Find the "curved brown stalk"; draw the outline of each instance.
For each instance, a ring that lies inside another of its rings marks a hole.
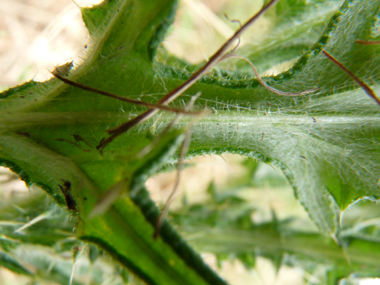
[[[322,49],[323,54],[346,73],[364,90],[366,94],[374,100],[375,100],[378,105],[380,106],[380,101],[377,97],[373,90],[364,82],[361,80],[354,74],[349,70],[341,63],[329,53],[326,51]]]
[[[199,115],[203,112],[190,112],[190,111],[173,108],[171,108],[166,105],[149,103],[147,102],[136,100],[124,97],[105,91],[94,88],[77,82],[72,81],[66,78],[61,76],[58,71],[53,71],[52,74],[58,79],[71,86],[73,86],[81,89],[84,90],[92,92],[109,97],[113,98],[133,104],[161,110],[166,111],[177,113],[180,113],[190,115]]]
[[[173,189],[166,202],[163,209],[160,214],[155,225],[154,238],[155,239],[157,238],[160,232],[163,223],[166,217],[169,210],[170,205],[178,189],[183,163],[183,161],[188,151],[190,142],[191,132],[194,121],[189,124],[185,133],[185,137],[181,147],[176,177]],[[165,133],[181,118],[182,114],[178,114],[173,120],[164,130],[161,135],[157,137],[157,140],[161,138],[163,135]],[[193,96],[186,106],[186,109],[190,109],[194,104],[196,100],[201,94],[199,91],[195,96]],[[141,151],[139,155],[144,155],[153,148],[154,142]]]
[[[254,72],[257,79],[262,86],[269,91],[278,95],[283,96],[302,96],[311,93],[315,92],[319,88],[316,88],[299,92],[293,92],[295,93],[289,92],[285,92],[272,87],[268,85],[263,81],[254,65],[253,64],[249,59],[243,56],[237,55],[235,55],[231,53],[229,53],[224,56],[222,60],[231,58],[235,58],[244,60],[250,65]]]
[[[271,0],[258,12],[251,18],[228,40],[225,43],[210,59],[203,67],[196,72],[186,81],[171,91],[162,98],[162,99],[157,102],[164,105],[170,103],[188,89],[194,84],[208,71],[214,66],[222,59],[224,55],[233,45],[235,40],[237,40],[256,20],[272,6],[279,0]],[[111,142],[118,136],[123,133],[128,131],[130,129],[155,115],[159,111],[156,109],[150,109],[127,122],[115,128],[110,129],[106,131],[112,136],[100,142],[100,144],[96,147],[101,150]]]
[[[366,45],[380,45],[380,40],[356,40],[355,42],[359,44]]]
[[[170,205],[177,191],[179,185],[181,173],[183,165],[183,162],[187,153],[188,149],[189,149],[192,126],[193,125],[190,125],[187,130],[185,134],[185,137],[181,147],[177,170],[174,187],[166,202],[164,207],[159,216],[156,222],[155,229],[153,237],[155,240],[159,236],[162,225],[165,220],[166,217],[169,210]]]
[[[228,15],[225,12],[224,14],[225,18],[232,23],[238,23],[240,28],[242,27],[241,21],[237,19],[230,19]],[[237,42],[236,46],[228,53],[232,53],[236,51],[240,45],[241,43],[241,39],[239,36],[238,40],[238,44]]]

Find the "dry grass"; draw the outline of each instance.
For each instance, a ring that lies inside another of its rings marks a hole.
[[[50,77],[49,71],[56,65],[71,58],[73,55],[77,54],[86,42],[86,38],[87,34],[80,16],[79,10],[74,3],[68,0],[53,1],[47,0],[2,0],[0,3],[0,29],[1,33],[0,42],[0,87],[4,89],[31,79],[42,81]]]
[[[72,0],[1,0],[0,5],[0,89],[5,89],[31,79],[43,81],[51,77],[50,72],[57,65],[76,58],[80,55],[87,40],[87,32],[81,19],[80,12]],[[180,6],[174,26],[175,28],[166,39],[164,45],[172,53],[187,60],[192,63],[197,63],[206,59],[238,28],[238,24],[229,22],[223,15],[227,10],[230,19],[237,18],[244,21],[260,7],[263,1],[254,1],[242,0],[238,1],[192,0],[182,0]],[[253,28],[252,33],[248,32],[246,38],[251,41],[253,33],[256,40],[268,29],[266,19],[261,19]],[[76,0],[77,5],[88,6],[101,0]]]

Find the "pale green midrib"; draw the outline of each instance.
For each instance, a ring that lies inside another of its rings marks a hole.
[[[267,111],[257,111],[253,110],[250,112],[244,111],[238,112],[234,111],[220,111],[216,114],[209,115],[201,119],[198,124],[215,122],[221,124],[236,123],[241,126],[248,125],[257,125],[257,123],[281,126],[282,125],[299,125],[306,126],[321,125],[325,127],[331,125],[351,125],[370,124],[374,125],[379,124],[380,114],[356,115],[345,115],[341,114],[329,115],[313,115],[315,114],[306,115],[302,114],[298,115],[292,115],[285,113],[271,113]],[[116,111],[84,111],[82,112],[57,112],[21,113],[16,116],[6,114],[0,115],[0,129],[6,130],[7,129],[38,126],[68,125],[77,123],[84,124],[97,124],[102,123],[106,124],[126,121],[132,118],[131,113],[124,113]],[[160,122],[167,123],[174,119],[172,114],[163,114],[160,118]],[[192,117],[183,117],[182,124],[190,121]]]
[[[254,252],[259,247],[265,252],[269,252],[276,254],[287,252],[298,254],[307,255],[309,259],[326,260],[332,262],[342,262],[348,264],[345,253],[343,248],[338,246],[330,240],[327,244],[321,241],[327,237],[312,235],[298,234],[294,233],[289,235],[281,235],[271,232],[255,230],[251,232],[238,230],[219,230],[199,229],[192,227],[192,232],[203,232],[203,235],[188,239],[184,236],[188,243],[194,246],[197,250],[202,251],[218,253],[238,252]],[[372,255],[367,252],[363,253],[360,249],[352,248],[349,246],[346,250],[350,260],[354,264],[366,264],[374,267],[378,267],[378,261],[380,257],[380,253],[374,251]]]

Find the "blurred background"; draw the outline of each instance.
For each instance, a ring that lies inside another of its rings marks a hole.
[[[72,1],[68,0],[0,0],[0,91],[32,79],[39,81],[44,81],[51,77],[50,72],[56,66],[71,60],[78,61],[84,56],[88,35],[83,23],[78,6],[89,6],[101,1],[81,0]],[[171,206],[174,222],[176,216],[187,215],[183,211],[192,205],[199,204],[214,198],[213,191],[227,189],[237,190],[230,197],[242,200],[252,208],[248,215],[254,223],[270,222],[275,218],[281,220],[297,217],[292,226],[312,231],[317,231],[305,212],[295,199],[291,188],[282,174],[272,167],[235,155],[226,154],[221,156],[212,156],[200,157],[186,162],[186,167],[182,173],[179,193]],[[238,27],[237,23],[228,21],[223,13],[228,13],[229,18],[244,21],[264,4],[261,0],[241,0],[237,1],[225,0],[182,0],[175,21],[163,45],[171,53],[193,64],[207,60],[226,39],[230,37]],[[305,271],[302,266],[275,265],[271,260],[263,257],[256,257],[253,267],[249,268],[239,259],[234,256],[221,257],[207,251],[201,253],[207,263],[231,284],[289,285],[314,284],[324,284],[317,274]],[[45,197],[38,188],[27,189],[24,183],[3,167],[0,171],[0,190],[1,208],[8,207],[25,211],[21,206],[24,197]],[[87,280],[82,284],[91,284],[91,279],[87,276],[96,270],[103,271],[103,284],[122,284],[117,269],[107,266],[108,257],[104,255],[92,266],[85,257],[77,259],[78,280]],[[174,167],[147,180],[146,185],[155,201],[162,207],[173,187],[175,174]],[[242,39],[242,45],[259,41],[261,35],[269,31],[271,22],[265,18],[261,18]],[[5,268],[0,268],[0,284],[39,284],[27,277],[16,274]],[[60,257],[55,259],[54,264],[62,263],[62,270],[70,274],[72,260],[70,252],[62,250]],[[354,284],[367,285],[380,283],[374,279],[358,279]],[[287,68],[289,63],[264,72],[271,74],[280,72]],[[48,213],[55,217],[65,215],[51,205]],[[41,255],[46,249],[29,248],[28,251]],[[67,220],[66,228],[62,230],[71,238],[69,231],[72,221]],[[128,276],[130,284],[140,284],[133,276]],[[192,238],[191,234],[184,229],[183,234],[188,240]],[[353,212],[361,205],[355,205],[349,210]],[[46,270],[53,268],[52,261],[47,266]],[[59,284],[52,281],[45,284]],[[90,252],[91,248],[84,249]]]

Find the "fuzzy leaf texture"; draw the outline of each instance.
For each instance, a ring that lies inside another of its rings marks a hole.
[[[285,97],[272,94],[260,86],[257,80],[246,78],[247,73],[234,72],[229,79],[213,73],[208,74],[172,104],[177,107],[183,107],[190,97],[200,91],[202,95],[196,102],[196,109],[211,108],[217,111],[195,124],[188,157],[207,154],[235,153],[251,157],[280,168],[291,183],[296,195],[320,230],[327,235],[338,237],[340,212],[359,199],[379,199],[379,106],[343,72],[327,59],[321,52],[321,47],[332,54],[379,94],[380,67],[379,46],[358,45],[354,40],[379,38],[380,3],[376,0],[346,0],[337,11],[339,1],[284,1],[267,16],[275,19],[273,31],[285,37],[269,37],[261,40],[275,56],[271,65],[302,55],[290,70],[276,76],[264,78],[272,87],[291,92],[320,88],[314,94],[300,97]],[[127,104],[68,86],[56,79],[41,83],[31,81],[3,92],[0,96],[0,162],[17,173],[29,184],[38,184],[62,206],[67,206],[78,218],[76,238],[99,245],[149,284],[225,284],[182,239],[166,222],[163,226],[159,240],[153,240],[153,226],[159,213],[143,186],[144,181],[165,163],[175,161],[177,149],[183,138],[183,127],[188,119],[179,124],[177,129],[166,134],[144,158],[136,156],[174,116],[166,113],[157,116],[120,136],[107,146],[101,156],[96,147],[106,135],[105,131],[122,123],[142,112],[144,108]],[[82,15],[91,37],[88,56],[83,63],[69,72],[69,79],[123,96],[154,102],[189,77],[189,71],[154,61],[156,51],[175,15],[177,1],[120,0],[104,2],[92,8],[82,8]],[[98,199],[114,185],[119,185],[124,194],[104,214],[92,218],[88,217]],[[314,22],[307,24],[305,15],[317,15]],[[276,43],[285,48],[283,55],[279,55]],[[303,34],[298,44],[290,44],[299,34]],[[286,14],[287,6],[295,8],[294,13]],[[254,61],[255,47],[248,55]],[[303,35],[310,28],[311,37]],[[248,54],[248,46],[241,53]],[[314,38],[315,44],[307,50]],[[256,47],[259,56],[263,51]],[[262,68],[268,67],[263,60]]]

